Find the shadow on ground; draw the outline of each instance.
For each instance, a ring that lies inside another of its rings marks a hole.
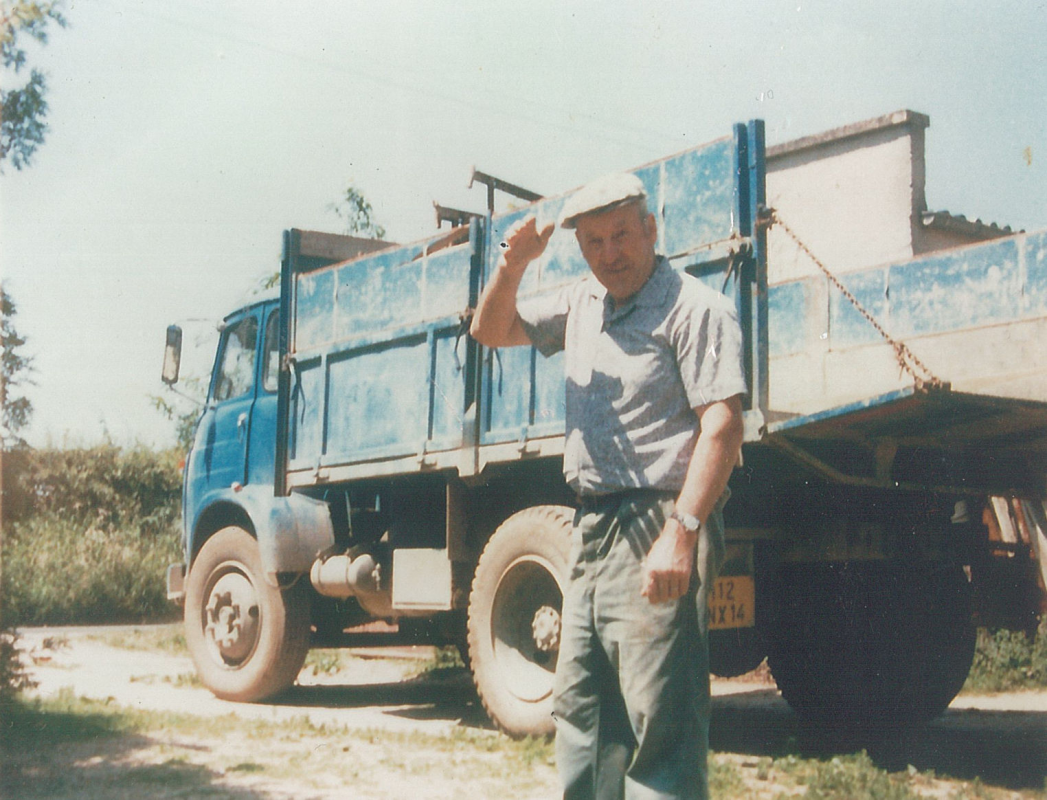
[[[0,779],[0,796],[8,800],[28,800],[32,798],[91,800],[111,800],[147,798],[203,797],[231,800],[264,800],[268,795],[220,784],[221,773],[173,758],[161,763],[137,763],[136,754],[156,748],[157,744],[152,738],[124,731],[115,716],[104,714],[51,712],[20,704],[4,710],[0,747],[3,763]]]
[[[447,720],[471,727],[489,729],[493,727],[483,710],[468,672],[463,667],[431,671],[418,677],[399,682],[359,685],[295,685],[270,703],[278,705],[312,708],[361,708],[384,707],[387,714],[416,720]]]
[[[978,778],[984,783],[1015,790],[1028,789],[1042,790],[1047,776],[1047,714],[1042,712],[950,710],[927,726],[902,734],[895,732],[874,737],[848,738],[822,730],[811,730],[804,727],[774,689],[764,690],[714,698],[710,742],[713,751],[777,757],[793,754],[809,757],[825,757],[865,749],[880,768],[895,772],[911,765],[921,770],[933,770],[937,775],[966,780]]]

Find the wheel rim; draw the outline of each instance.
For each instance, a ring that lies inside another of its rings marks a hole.
[[[215,663],[228,668],[237,668],[249,659],[257,646],[261,614],[257,592],[251,579],[241,570],[232,566],[216,572],[207,595],[207,601],[203,609],[202,623],[208,651]]]
[[[526,702],[538,702],[551,695],[560,639],[562,592],[552,565],[545,559],[530,554],[516,560],[507,567],[500,578],[492,609],[491,625],[494,660],[503,678],[502,683],[514,697]]]

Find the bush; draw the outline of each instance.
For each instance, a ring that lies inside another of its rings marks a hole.
[[[83,525],[51,514],[41,514],[16,525],[5,543],[3,580],[4,615],[13,624],[24,625],[162,621],[172,618],[174,609],[166,598],[165,572],[168,565],[181,559],[179,536],[173,529],[163,534],[142,534],[138,528],[125,527],[107,530]]]
[[[176,451],[156,452],[142,446],[124,450],[111,444],[67,450],[19,450],[5,455],[5,507],[9,513],[4,532],[3,621],[13,625],[159,621],[172,618],[175,610],[166,599],[165,574],[167,565],[181,559],[178,526],[181,479]]]
[[[17,634],[12,630],[4,628],[0,630],[0,711],[4,717],[18,695],[23,691],[35,685],[29,677],[21,657],[23,652],[19,649]]]
[[[4,454],[5,524],[23,521],[38,515],[52,516],[105,530],[127,526],[139,527],[144,533],[157,533],[166,529],[178,519],[182,477],[178,465],[181,454],[176,450],[155,451],[141,445],[125,450],[110,443],[88,448],[58,449],[18,449]]]
[[[1047,689],[1047,618],[1043,618],[1036,635],[1031,641],[1024,633],[1005,630],[979,630],[977,647],[972,665],[964,690],[970,692],[1002,692],[1023,689]]]

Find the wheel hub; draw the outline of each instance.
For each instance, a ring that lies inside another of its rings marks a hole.
[[[237,573],[226,573],[213,585],[206,607],[205,632],[216,649],[221,661],[227,664],[233,664],[243,661],[252,651],[257,640],[259,610],[257,597],[253,585],[244,575]]]
[[[547,653],[555,651],[559,648],[561,628],[561,620],[559,612],[554,608],[548,605],[544,605],[536,610],[532,622],[532,632],[535,644],[539,651]]]

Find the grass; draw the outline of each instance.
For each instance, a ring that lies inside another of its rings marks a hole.
[[[155,652],[175,656],[189,656],[181,622],[144,627],[124,628],[91,635],[90,639],[112,647],[130,650]]]
[[[182,560],[177,535],[173,528],[158,534],[144,534],[136,525],[104,530],[53,515],[40,514],[13,525],[10,531],[5,530],[3,580],[4,620],[20,626],[132,622],[156,622],[170,620],[177,615],[177,609],[166,599],[165,576],[167,565]]]
[[[17,701],[4,721],[3,756],[6,766],[0,793],[5,797],[106,797],[133,796],[133,788],[155,780],[165,792],[138,796],[220,796],[241,781],[292,782],[306,795],[328,783],[353,784],[361,797],[384,797],[384,787],[401,786],[415,780],[424,797],[424,787],[434,781],[456,782],[468,774],[478,796],[521,797],[553,781],[552,745],[544,739],[517,742],[485,730],[457,727],[445,735],[350,728],[341,725],[315,724],[303,716],[281,721],[239,719],[233,715],[206,717],[119,707],[112,703],[75,697],[67,692],[45,701]],[[113,766],[104,777],[90,768],[103,762]]]
[[[119,707],[112,702],[82,699],[67,692],[45,701],[18,700],[4,719],[5,735],[0,745],[5,764],[0,793],[6,798],[214,797],[247,799],[288,793],[300,796],[340,796],[338,787],[352,786],[354,798],[459,797],[465,785],[470,797],[527,798],[556,796],[553,744],[544,738],[515,741],[487,730],[457,726],[444,733],[394,731],[314,723],[302,715],[283,720],[246,720],[230,715],[211,717]],[[1029,793],[1019,795],[975,782],[954,781],[912,768],[889,774],[863,752],[826,759],[711,754],[710,766],[711,795],[722,800],[911,800],[934,797],[938,800],[1000,800],[1044,795]]]

